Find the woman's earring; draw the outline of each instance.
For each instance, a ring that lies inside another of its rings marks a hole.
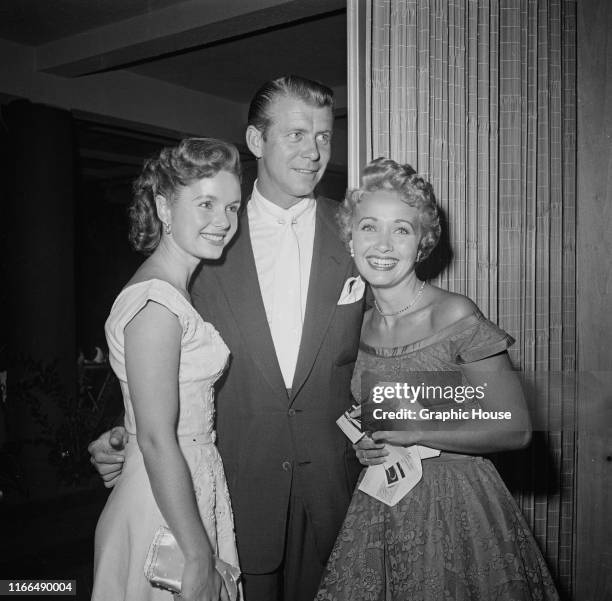
[[[422,251],[420,250],[418,250],[416,258],[416,263],[419,263],[422,259]]]
[[[353,259],[355,255],[354,252],[352,240],[350,242],[349,240],[349,245],[350,255]]]
[[[164,228],[164,230],[165,234],[170,235],[171,235],[171,225],[168,223],[163,222]]]

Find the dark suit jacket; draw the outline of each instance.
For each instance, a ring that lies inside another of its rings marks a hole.
[[[334,217],[337,205],[334,201],[319,197],[317,206],[314,247],[303,331],[291,397],[287,393],[277,360],[260,291],[245,210],[240,221],[240,232],[222,262],[203,264],[192,286],[193,303],[203,317],[217,328],[231,351],[230,365],[216,394],[218,444],[224,463],[235,516],[237,541],[242,570],[248,573],[265,573],[277,569],[283,557],[288,503],[292,484],[303,499],[314,533],[321,562],[326,561],[346,511],[360,468],[353,449],[334,422],[350,403],[350,381],[357,352],[364,301],[346,305],[337,305],[344,283],[353,273],[352,259],[339,239]]]

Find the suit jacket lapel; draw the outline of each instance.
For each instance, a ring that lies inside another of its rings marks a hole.
[[[351,259],[338,234],[333,207],[322,200],[317,203],[314,245],[305,317],[300,347],[292,389],[292,400],[303,385],[311,370],[335,311],[342,288],[351,266]]]
[[[212,270],[217,276],[218,284],[224,292],[229,306],[242,337],[246,348],[272,388],[286,396],[286,389],[279,366],[261,294],[251,242],[246,209],[242,215],[240,224],[241,232],[227,254],[222,270]]]

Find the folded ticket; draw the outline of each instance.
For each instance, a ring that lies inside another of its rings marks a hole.
[[[401,447],[387,446],[389,453],[383,464],[368,467],[364,476],[359,486],[359,490],[390,506],[394,506],[416,486],[422,477],[422,467],[420,455],[415,446],[407,447]]]
[[[359,420],[350,416],[349,412],[345,411],[336,421],[337,424],[346,436],[348,437],[352,444],[354,444],[363,438],[365,434],[361,432]]]
[[[405,447],[385,445],[390,454],[386,456],[383,464],[369,466],[366,470],[359,487],[361,491],[390,506],[396,505],[422,478],[422,460],[440,455],[440,451],[421,445],[414,445]],[[361,430],[360,419],[352,417],[347,411],[337,419],[336,423],[354,445],[366,435]]]
[[[433,457],[436,457],[440,455],[441,451],[436,449],[433,449],[429,447],[421,445],[415,445],[416,450],[417,448],[421,459],[425,459]]]

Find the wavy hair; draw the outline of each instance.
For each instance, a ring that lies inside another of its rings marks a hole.
[[[240,179],[241,175],[240,156],[235,146],[224,141],[212,138],[186,138],[176,146],[163,148],[157,157],[146,160],[140,175],[133,184],[133,198],[128,210],[129,224],[129,239],[134,249],[147,255],[152,253],[161,241],[162,224],[157,214],[155,198],[159,194],[172,202],[178,187],[187,185],[196,180],[213,177],[222,170],[236,175]]]
[[[338,210],[337,218],[342,239],[347,245],[351,238],[352,223],[355,209],[365,194],[381,190],[393,191],[397,193],[402,201],[418,210],[421,233],[419,261],[425,260],[438,243],[441,231],[438,209],[432,186],[427,180],[417,174],[413,168],[407,164],[402,165],[391,159],[381,157],[370,162],[363,170],[360,188],[348,190],[344,200]]]

